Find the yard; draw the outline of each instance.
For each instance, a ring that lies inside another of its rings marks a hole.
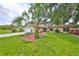
[[[10,33],[12,32],[8,29],[6,29],[2,30],[4,29],[0,29],[0,34],[5,34]]]
[[[58,33],[46,33],[46,36],[40,39],[38,39],[34,42],[26,42],[22,40],[23,38],[23,36],[15,36],[4,38],[0,38],[0,55],[5,55],[14,56],[18,55],[19,56],[25,56],[23,55],[28,56],[33,56],[31,55],[36,56],[73,56],[71,55],[77,56],[78,55],[79,57],[79,37],[77,36],[72,35],[68,34]]]
[[[0,27],[0,34],[4,34],[13,33],[23,32],[22,28],[21,30],[16,30],[12,32],[12,30],[8,29],[1,29]]]

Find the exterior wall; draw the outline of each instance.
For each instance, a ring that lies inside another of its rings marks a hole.
[[[62,31],[63,33],[63,28],[59,28],[61,33]]]
[[[33,27],[26,27],[25,26],[24,31],[29,33],[32,32],[34,33],[35,31]]]
[[[75,28],[70,28],[70,30],[74,29]]]
[[[43,28],[41,28],[40,27],[39,32],[43,31]]]
[[[53,31],[56,31],[54,30],[59,29],[61,33],[62,31],[63,33],[63,28],[53,28]]]
[[[49,27],[48,29],[47,27],[47,32],[50,31]]]

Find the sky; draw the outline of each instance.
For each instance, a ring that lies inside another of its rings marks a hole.
[[[0,25],[5,25],[9,24],[13,21],[16,16],[20,16],[21,15],[23,11],[28,11],[28,10],[30,6],[30,4],[22,3],[4,3],[6,4],[2,3],[4,4],[0,4]],[[68,23],[70,22],[74,22],[73,21],[72,19],[68,20],[70,21],[65,24],[70,24]],[[77,23],[78,25],[79,23],[79,22]]]
[[[16,16],[20,16],[22,12],[26,10],[27,11],[30,6],[30,4],[22,3],[12,3],[6,4],[7,3],[3,4],[0,4],[0,25],[4,25],[9,24],[13,21]]]

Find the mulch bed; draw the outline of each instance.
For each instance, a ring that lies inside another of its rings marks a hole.
[[[79,30],[77,29],[75,30],[71,30],[71,34],[79,35]]]
[[[36,40],[34,39],[36,39],[34,34],[27,34],[29,35],[25,35],[23,39],[25,41],[31,41],[32,42]],[[42,37],[46,36],[45,35],[45,32],[40,32],[39,36]]]

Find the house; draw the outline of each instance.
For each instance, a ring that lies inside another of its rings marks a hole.
[[[39,32],[40,32],[44,31],[42,32],[55,31],[57,28],[60,32],[67,33],[72,33],[70,32],[74,29],[75,31],[75,29],[79,29],[79,28],[75,28],[74,25],[68,24],[70,25],[51,25],[50,22],[47,22],[46,24],[42,22],[39,24]],[[34,33],[35,31],[35,27],[34,29],[35,25],[33,22],[31,22],[27,24],[24,29],[25,32],[30,32]],[[78,32],[78,31],[77,30],[77,32]]]
[[[66,33],[70,33],[71,31],[71,30],[75,29],[79,29],[79,28],[74,28],[74,26],[72,25],[48,25],[50,26],[39,25],[39,30],[47,32],[48,31],[55,31],[57,29],[61,32]]]
[[[33,24],[30,22],[28,22],[24,27],[24,32],[29,33],[34,33],[35,32]]]
[[[34,33],[35,31],[35,27],[34,29],[35,25],[34,22],[30,22],[28,23],[24,26],[24,30],[26,33],[30,33],[30,32]],[[48,21],[45,25],[43,22],[40,22],[39,27],[39,32],[42,31],[47,32],[45,31],[50,31],[48,27],[49,27],[50,23]]]
[[[61,32],[67,33],[71,31],[73,29],[74,29],[73,25],[54,25],[53,27],[53,31],[55,31],[57,29]]]

